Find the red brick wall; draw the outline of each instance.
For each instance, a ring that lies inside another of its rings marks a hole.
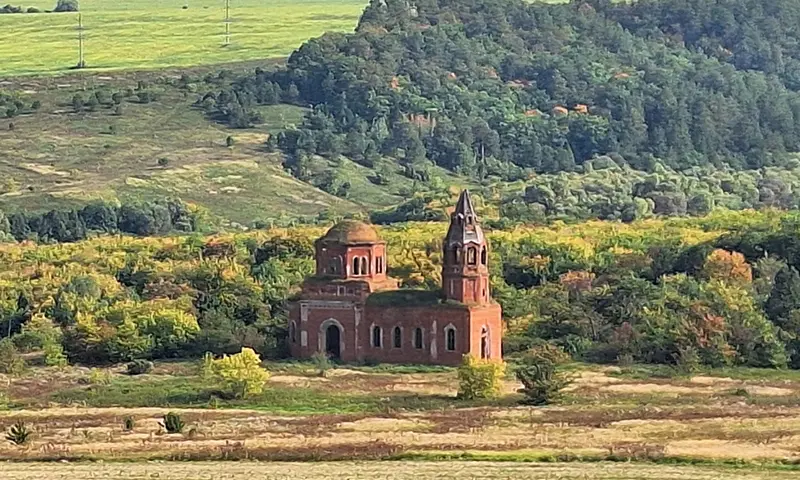
[[[477,357],[481,356],[482,333],[485,326],[489,331],[489,358],[498,360],[502,358],[501,346],[502,330],[501,307],[496,304],[481,306],[440,306],[432,307],[372,306],[362,307],[356,302],[348,309],[339,308],[333,309],[308,307],[306,321],[302,321],[299,303],[294,303],[290,311],[290,318],[296,328],[293,342],[290,334],[290,352],[294,358],[310,358],[321,346],[326,347],[322,326],[328,319],[335,319],[343,327],[341,360],[345,362],[372,361],[376,362],[426,364],[458,365],[464,353],[471,353]],[[451,325],[456,329],[456,351],[447,351],[445,328]],[[419,349],[414,345],[414,332],[417,327],[423,329],[423,348]],[[375,347],[372,343],[373,326],[381,329],[381,347]],[[394,327],[401,327],[401,345],[398,349],[394,346]],[[356,328],[356,309],[360,309],[359,324]],[[306,345],[301,341],[305,331]]]
[[[488,328],[489,338],[489,358],[496,360],[502,360],[502,335],[503,331],[502,314],[501,308],[499,304],[491,304],[483,306],[475,306],[470,308],[470,353],[480,358],[481,350],[481,342],[482,332],[484,327]]]
[[[345,362],[353,362],[358,361],[356,344],[357,340],[355,324],[357,304],[352,303],[350,308],[338,308],[332,309],[309,306],[307,310],[306,321],[302,321],[301,307],[300,303],[294,303],[290,310],[290,326],[293,321],[296,326],[296,334],[294,343],[290,335],[290,354],[296,358],[309,358],[320,349],[320,345],[325,349],[325,333],[322,329],[325,322],[330,319],[335,319],[341,326],[344,332],[340,332],[341,360]],[[304,347],[303,343],[304,331],[306,340]]]
[[[465,348],[470,344],[469,310],[462,306],[408,307],[367,306],[365,320],[361,325],[359,337],[364,339],[361,346],[362,360],[366,360],[379,362],[457,365],[461,360]],[[451,324],[456,328],[457,336],[456,351],[450,352],[446,350],[445,327]],[[383,342],[381,347],[373,347],[372,342],[372,329],[375,325],[381,328]],[[417,349],[413,344],[415,328],[423,328],[423,349]],[[401,327],[402,337],[401,348],[394,347],[394,327]],[[435,348],[431,345],[435,341]]]

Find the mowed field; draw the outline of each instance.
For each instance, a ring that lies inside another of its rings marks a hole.
[[[701,466],[670,466],[617,463],[573,464],[558,463],[548,464],[521,464],[497,462],[407,462],[331,462],[303,463],[205,462],[170,464],[94,464],[66,465],[13,463],[3,465],[3,478],[7,480],[69,480],[82,479],[137,480],[157,478],[163,480],[250,480],[254,479],[287,480],[359,479],[364,480],[490,479],[529,479],[636,480],[640,479],[657,480],[786,480],[796,478],[797,472],[766,470],[752,467],[720,468]]]
[[[353,30],[367,1],[360,0],[231,0],[231,46],[224,47],[225,0],[80,0],[85,33],[85,61],[90,70],[145,69],[215,64],[286,56],[308,39],[329,32],[345,32]],[[0,14],[0,44],[7,46],[0,53],[0,77],[20,75],[43,75],[65,73],[78,62],[77,14],[72,13]],[[23,0],[11,4],[52,10],[57,0]]]
[[[2,479],[97,478],[240,479],[251,478],[473,478],[706,479],[716,478],[771,479],[797,478],[800,460],[800,377],[797,372],[744,369],[709,370],[686,376],[666,368],[571,365],[576,380],[560,403],[545,407],[519,406],[518,384],[510,377],[499,400],[469,402],[456,399],[457,379],[451,368],[402,366],[340,367],[321,377],[310,363],[267,363],[272,375],[264,392],[246,400],[228,400],[198,376],[198,366],[190,362],[158,363],[152,374],[130,377],[121,367],[94,371],[83,367],[51,368],[35,367],[16,377],[0,376],[5,410],[0,412],[0,430],[22,420],[34,433],[28,445],[0,444],[0,458],[20,463],[3,464]],[[159,424],[167,412],[179,413],[187,425],[181,434],[167,434]],[[129,432],[122,427],[127,416],[136,422]],[[63,462],[35,464],[31,461]],[[81,462],[104,461],[102,465]]]

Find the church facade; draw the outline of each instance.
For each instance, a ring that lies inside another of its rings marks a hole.
[[[480,225],[468,192],[463,190],[452,214],[448,231],[443,243],[442,293],[398,288],[398,282],[387,274],[387,246],[372,226],[351,219],[338,223],[316,242],[316,274],[305,280],[300,295],[291,305],[289,320],[289,342],[291,355],[296,358],[308,358],[319,351],[344,362],[374,362],[458,365],[464,354],[470,353],[481,358],[501,360],[502,313],[500,305],[492,300],[489,282],[489,245]]]

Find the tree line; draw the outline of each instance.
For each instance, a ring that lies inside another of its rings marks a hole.
[[[192,232],[197,229],[197,217],[186,204],[176,198],[156,201],[115,205],[103,202],[95,202],[78,209],[53,210],[41,213],[14,212],[6,215],[0,210],[0,241],[6,237],[17,241],[34,240],[45,242],[75,242],[86,238],[91,232],[102,233],[126,233],[143,236],[162,235],[175,231]]]

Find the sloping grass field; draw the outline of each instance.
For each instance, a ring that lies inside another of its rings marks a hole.
[[[286,56],[307,39],[328,32],[345,32],[353,30],[367,1],[360,0],[231,0],[231,45],[224,46],[225,0],[81,0],[80,4],[85,32],[85,61],[90,72],[123,69],[151,69],[224,63]],[[78,19],[75,13],[0,14],[0,44],[5,46],[0,53],[0,77],[20,75],[44,75],[65,73],[78,63]],[[21,0],[9,2],[26,8],[53,9],[57,0]]]

